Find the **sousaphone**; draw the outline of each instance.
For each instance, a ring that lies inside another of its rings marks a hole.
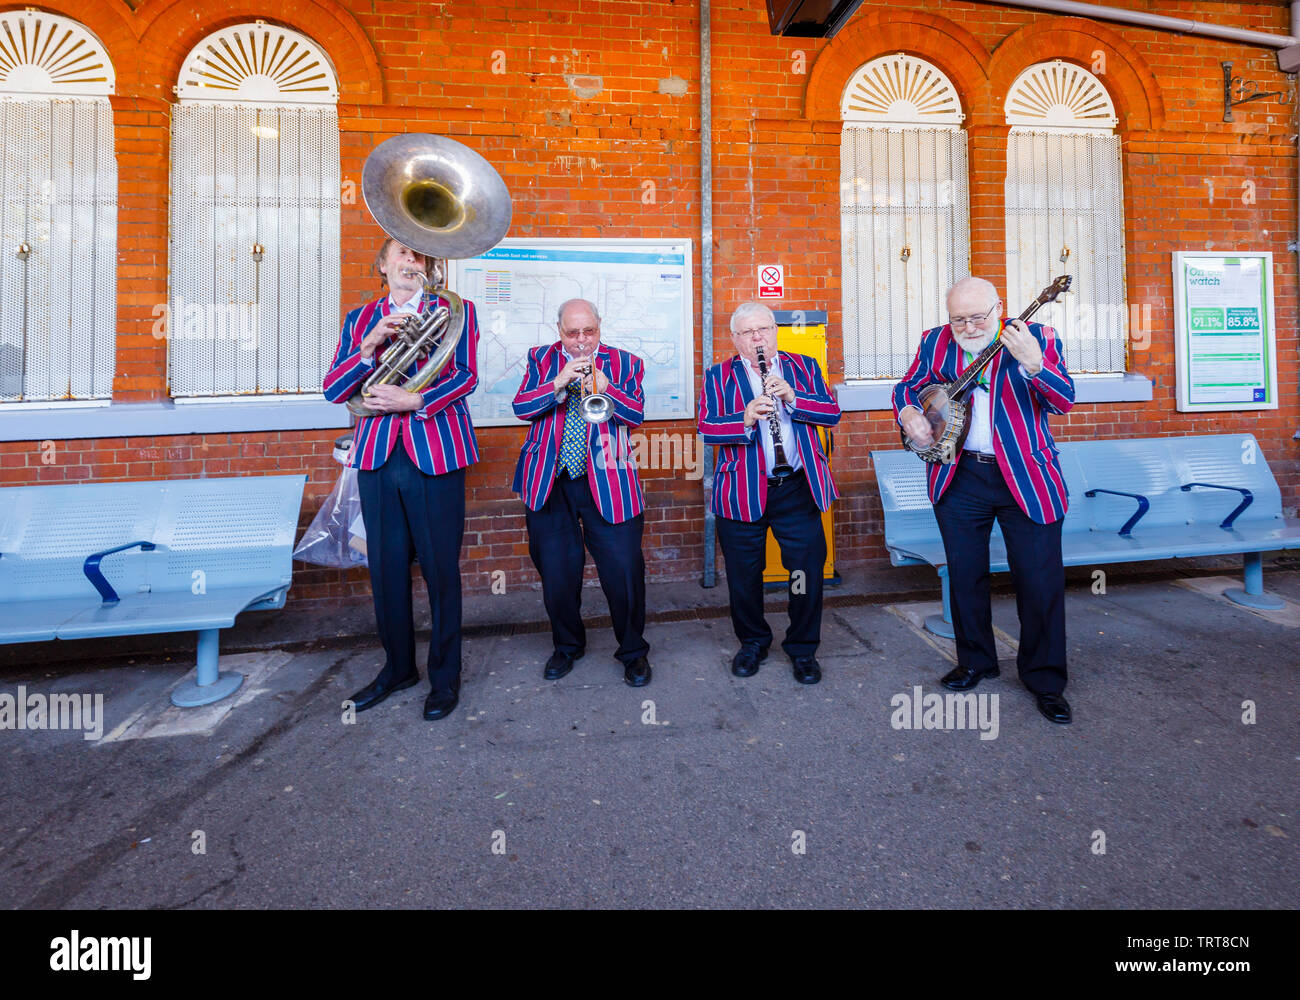
[[[492,165],[474,150],[449,138],[431,134],[408,134],[390,138],[373,149],[363,165],[362,190],[365,202],[377,224],[398,243],[426,256],[446,260],[476,257],[497,245],[509,229],[513,206],[505,183]],[[425,272],[408,271],[403,274],[420,273],[424,293],[449,303],[407,317],[397,329],[394,338],[384,349],[378,366],[345,404],[358,416],[381,415],[363,403],[374,385],[397,384],[411,392],[421,392],[437,378],[455,352],[464,322],[462,299],[444,286],[445,269],[433,283]],[[407,370],[426,356],[428,360],[410,375]]]

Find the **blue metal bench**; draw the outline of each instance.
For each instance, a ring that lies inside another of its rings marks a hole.
[[[242,674],[218,672],[218,630],[232,626],[240,611],[283,607],[291,578],[291,556],[306,475],[151,482],[121,482],[0,488],[0,644],[185,631],[198,632],[197,677],[173,692],[172,703],[185,707],[208,704],[229,695],[242,684]]]
[[[1247,434],[1072,442],[1059,445],[1060,461],[1071,499],[1062,530],[1063,563],[1072,566],[1203,556],[1241,554],[1244,559],[1244,586],[1226,591],[1228,599],[1256,609],[1278,609],[1285,603],[1263,590],[1263,553],[1300,548],[1300,522],[1283,518],[1280,491],[1254,436]],[[872,452],[885,518],[885,540],[893,565],[927,564],[937,568],[943,589],[943,615],[926,619],[929,631],[952,638],[949,583],[943,545],[926,490],[926,464],[907,450]],[[1007,571],[1006,545],[995,523],[990,544],[991,571]]]

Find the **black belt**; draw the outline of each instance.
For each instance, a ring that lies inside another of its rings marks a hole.
[[[989,464],[997,464],[997,460],[996,455],[972,450],[966,450],[966,454],[978,462]]]
[[[800,469],[792,472],[784,476],[774,477],[767,477],[767,483],[769,487],[779,486],[784,483],[804,475],[804,470]]]

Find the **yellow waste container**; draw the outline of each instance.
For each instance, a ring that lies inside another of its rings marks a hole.
[[[823,378],[827,379],[827,312],[822,310],[782,311],[774,311],[778,328],[778,349],[813,357],[821,367]],[[767,554],[764,584],[785,584],[789,577],[781,562],[779,546],[769,530],[767,542]],[[838,580],[835,570],[835,556],[832,509],[822,513],[827,546],[827,559],[823,575],[828,582]],[[818,427],[818,434],[833,471],[833,429]]]

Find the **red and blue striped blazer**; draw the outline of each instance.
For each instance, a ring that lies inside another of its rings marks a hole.
[[[426,474],[441,474],[463,468],[477,461],[479,456],[467,398],[478,384],[476,355],[478,336],[475,305],[464,299],[464,318],[461,336],[451,360],[431,385],[422,392],[423,406],[415,411],[358,418],[351,451],[353,466],[367,471],[382,467],[400,438],[411,460]],[[345,402],[360,383],[374,370],[375,363],[389,345],[380,348],[369,363],[359,353],[362,340],[391,309],[388,295],[347,313],[332,367],[324,379],[323,393],[330,402]],[[423,296],[420,312],[435,308],[433,296]],[[416,372],[428,359],[422,359],[407,368],[408,377]]]
[[[1029,322],[1028,327],[1043,348],[1043,368],[1034,378],[1025,378],[1018,362],[1004,349],[996,354],[988,369],[993,449],[1004,477],[1019,506],[1036,523],[1051,523],[1063,517],[1068,507],[1068,492],[1048,423],[1048,413],[1064,414],[1073,407],[1075,386],[1065,366],[1060,340],[1053,328]],[[920,406],[919,390],[930,384],[953,382],[965,367],[965,352],[952,336],[949,324],[926,331],[923,335],[914,362],[892,393],[895,418],[906,405]],[[931,502],[939,501],[964,457],[960,455],[952,464],[930,464],[928,486]]]
[[[741,358],[736,356],[707,370],[699,405],[698,429],[706,445],[720,446],[719,460],[716,466],[710,508],[715,515],[750,522],[760,519],[765,508],[767,493],[766,458],[757,421],[747,432],[744,426],[744,409],[755,396]],[[783,371],[796,396],[795,406],[790,412],[797,449],[817,506],[824,512],[839,495],[815,425],[833,427],[841,417],[840,406],[828,389],[815,358],[779,351]]]
[[[588,425],[587,478],[594,500],[602,516],[610,523],[619,523],[642,514],[644,503],[642,488],[630,451],[629,431],[642,424],[644,405],[642,385],[645,364],[637,355],[601,344],[595,354],[595,364],[611,382],[605,391],[613,405],[613,415],[605,423]],[[549,496],[559,470],[559,457],[567,409],[564,401],[557,400],[552,384],[567,360],[560,341],[551,345],[535,347],[528,352],[527,369],[512,405],[516,416],[531,423],[517,465],[512,488],[533,511],[541,508]]]

